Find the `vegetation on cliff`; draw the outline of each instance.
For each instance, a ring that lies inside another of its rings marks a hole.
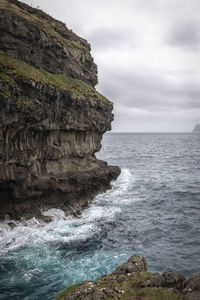
[[[27,21],[35,24],[40,26],[45,32],[47,36],[54,37],[63,45],[72,47],[81,48],[87,50],[88,46],[87,41],[83,44],[82,44],[77,41],[67,39],[62,36],[59,32],[57,28],[57,26],[58,22],[54,19],[49,16],[42,11],[38,9],[34,11],[38,13],[32,13],[33,9],[32,10],[30,6],[26,13],[23,8],[24,4],[23,5],[18,2],[14,0],[7,1],[5,0],[1,0],[0,3],[0,9],[4,9],[9,10],[13,12],[19,16],[26,19]]]
[[[0,50],[4,51],[7,55],[16,58],[21,59],[27,63],[39,69],[43,69],[51,73],[65,74],[70,77],[76,78],[86,82],[94,87],[98,83],[97,74],[97,67],[90,53],[90,46],[88,42],[74,33],[65,26],[65,24],[51,17],[39,9],[33,8],[20,1],[14,0],[0,0],[0,12],[1,16],[0,21],[0,37],[1,39]]]
[[[182,275],[167,271],[163,273],[151,273],[147,272],[147,264],[145,259],[141,256],[137,255],[133,255],[128,261],[117,267],[117,268],[113,273],[103,276],[95,281],[86,281],[69,287],[58,295],[57,295],[56,300],[112,300],[116,299],[121,300],[195,300],[200,299],[200,275],[196,275],[189,280],[186,280]]]
[[[24,78],[31,81],[36,82],[47,84],[53,87],[57,87],[63,91],[67,91],[73,94],[81,99],[89,99],[92,103],[96,100],[103,101],[108,103],[112,103],[109,100],[98,92],[90,85],[80,79],[72,78],[64,74],[55,74],[48,72],[43,69],[38,69],[34,67],[19,59],[13,58],[8,56],[2,51],[0,51],[0,81],[3,81],[7,83],[11,86],[15,85],[15,80],[18,78]],[[9,97],[11,91],[2,87],[1,93],[5,98]]]

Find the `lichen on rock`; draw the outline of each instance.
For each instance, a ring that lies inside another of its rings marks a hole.
[[[97,70],[90,53],[90,46],[85,40],[77,36],[62,23],[52,18],[40,10],[32,8],[27,5],[16,0],[0,0],[1,17],[0,22],[1,31],[0,60],[0,213],[0,219],[7,217],[16,219],[36,217],[45,218],[41,213],[42,209],[57,208],[63,209],[68,214],[76,214],[89,204],[96,194],[104,191],[110,187],[110,181],[117,178],[120,173],[120,168],[108,164],[95,158],[95,153],[101,149],[102,134],[111,129],[113,103],[97,92],[94,86],[97,82]]]

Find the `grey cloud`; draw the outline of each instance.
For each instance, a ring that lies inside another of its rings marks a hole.
[[[169,45],[183,47],[195,48],[200,46],[200,22],[196,20],[182,20],[178,22],[177,22],[171,27],[168,38]]]
[[[150,111],[153,110],[162,111],[166,109],[178,109],[200,108],[200,98],[199,100],[200,90],[198,78],[192,81],[187,77],[183,77],[181,81],[178,76],[178,84],[176,76],[173,80],[165,73],[161,74],[154,71],[146,70],[142,70],[141,72],[127,71],[118,71],[114,69],[112,70],[108,70],[106,76],[103,87],[102,86],[101,91],[116,103],[120,104],[120,103],[130,108],[144,108]]]
[[[126,28],[122,28],[118,27],[119,28],[112,28],[100,27],[90,32],[90,33],[87,37],[91,44],[93,44],[95,48],[99,51],[104,50],[109,48],[113,49],[116,48],[120,49],[120,48],[129,46],[133,48],[136,44],[137,37],[133,30],[130,30]]]

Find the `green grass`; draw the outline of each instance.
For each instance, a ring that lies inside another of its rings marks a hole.
[[[40,82],[49,85],[53,87],[57,87],[63,91],[67,91],[75,95],[79,100],[83,100],[87,99],[94,104],[98,101],[109,103],[112,104],[109,100],[99,93],[92,87],[88,84],[81,80],[69,77],[64,74],[53,74],[46,71],[42,69],[38,69],[33,67],[21,60],[10,57],[4,54],[4,52],[0,51],[0,65],[1,69],[0,76],[0,80],[5,82],[9,82],[10,85],[15,85],[15,78],[24,78],[30,80],[34,82]]]
[[[178,299],[178,296],[174,292],[170,290],[166,290],[162,288],[158,288],[153,287],[149,288],[143,288],[137,291],[137,294],[145,297],[144,298],[144,299],[153,300],[174,300]]]
[[[81,287],[82,284],[81,283],[77,283],[77,284],[71,286],[66,289],[60,293],[56,296],[55,300],[64,300],[67,295],[75,291],[80,287]]]
[[[96,291],[103,289],[101,288],[106,288],[115,290],[115,287],[119,288],[125,292],[118,295],[118,299],[121,300],[139,300],[137,299],[144,300],[178,300],[178,295],[170,289],[164,289],[160,287],[159,288],[153,287],[140,288],[140,284],[150,278],[152,274],[148,272],[140,272],[142,273],[132,275],[127,278],[119,284],[116,280],[116,274],[111,274],[105,275],[93,282]],[[78,289],[82,290],[87,288],[88,286],[87,282],[83,283],[80,283],[69,287],[58,295],[55,300],[63,300],[69,295]],[[107,297],[106,300],[115,300],[111,297]]]
[[[125,281],[126,285],[131,287],[135,285],[137,285],[144,281],[148,279],[152,276],[152,274],[148,272],[140,272],[139,274],[135,275],[134,274],[128,277],[129,278]]]
[[[56,27],[56,23],[55,21],[51,21],[51,22],[44,18],[35,14],[30,13],[22,9],[18,6],[6,0],[0,0],[0,8],[3,9],[9,10],[30,22],[31,22],[39,26],[45,32],[48,37],[55,37],[62,44],[68,47],[73,47],[81,49],[85,49],[87,51],[89,50],[81,44],[75,41],[66,39],[59,34],[55,29]]]

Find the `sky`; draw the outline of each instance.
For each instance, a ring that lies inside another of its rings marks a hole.
[[[99,84],[95,88],[114,103],[115,119],[112,124],[112,130],[118,132],[190,132],[196,123],[200,123],[200,19],[199,15],[200,7],[200,0],[74,0],[61,0],[57,1],[41,0],[23,0],[28,4],[42,9],[53,17],[62,21],[78,35],[88,40],[92,48],[92,55],[98,67]]]

